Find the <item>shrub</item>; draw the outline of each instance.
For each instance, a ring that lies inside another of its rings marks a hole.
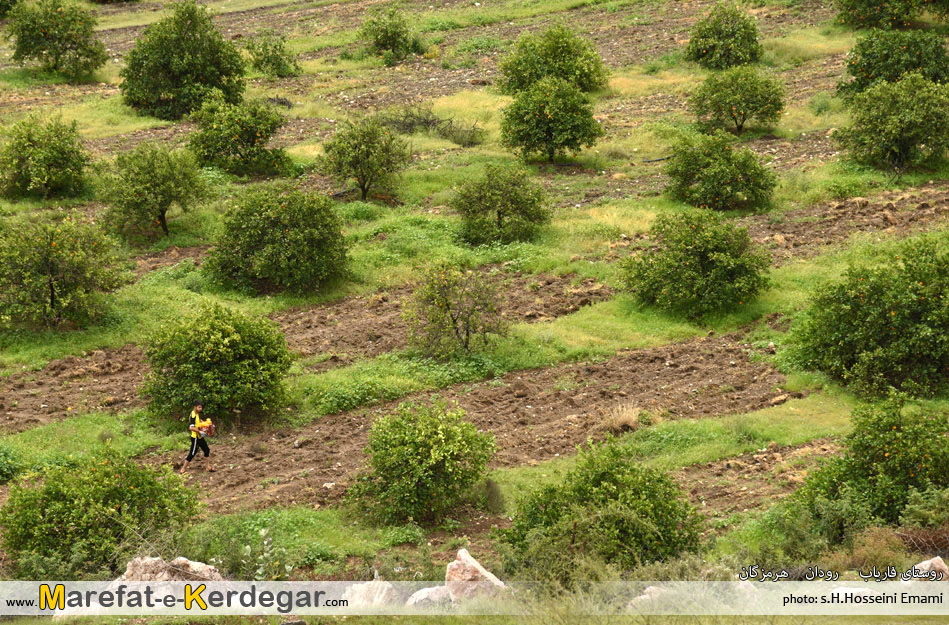
[[[924,240],[907,244],[883,267],[851,265],[841,281],[828,285],[816,293],[805,315],[792,330],[796,346],[793,354],[802,366],[817,369],[849,384],[860,393],[871,395],[883,393],[890,387],[917,394],[931,394],[946,386],[949,363],[949,335],[944,331],[949,325],[949,309],[946,299],[949,288],[949,277],[945,271],[949,258],[945,243]]]
[[[350,498],[377,519],[389,523],[400,523],[410,520],[430,524],[438,523],[461,499],[468,489],[484,476],[487,463],[495,449],[493,435],[479,432],[471,423],[464,421],[466,411],[437,402],[423,405],[401,404],[395,413],[378,419],[372,425],[366,450],[371,470],[359,478],[349,491]]]
[[[845,449],[842,457],[832,460],[807,479],[798,496],[803,503],[818,520],[827,514],[814,503],[841,500],[844,492],[863,501],[869,517],[891,524],[898,522],[912,491],[944,486],[949,480],[949,448],[945,441],[949,433],[949,421],[945,414],[928,414],[920,409],[914,411],[906,408],[901,397],[892,397],[881,404],[860,408],[853,413],[853,431],[845,440]]]
[[[10,225],[0,238],[0,303],[6,320],[50,327],[65,322],[81,325],[96,318],[103,310],[103,293],[119,286],[123,277],[118,268],[118,257],[115,243],[97,227],[78,216],[68,216],[59,222],[22,223]]]
[[[885,28],[908,26],[911,19],[917,17],[925,4],[931,4],[931,0],[889,0],[882,2],[875,0],[834,0],[834,4],[839,12],[837,18],[840,23],[847,24],[860,28],[881,27]]]
[[[370,10],[369,16],[360,28],[360,35],[367,40],[372,51],[383,56],[384,63],[388,66],[392,66],[403,60],[410,54],[423,54],[425,50],[424,44],[419,36],[413,33],[405,16],[395,7],[377,7]]]
[[[126,57],[126,65],[120,73],[124,79],[120,86],[126,104],[161,119],[176,120],[198,109],[216,88],[226,102],[234,104],[241,100],[244,89],[244,64],[238,49],[230,42],[225,40],[213,24],[209,12],[191,0],[181,0],[174,4],[173,13],[147,28]]]
[[[175,204],[183,211],[188,210],[193,202],[203,196],[205,185],[195,158],[190,152],[169,149],[157,143],[142,143],[132,151],[123,153],[117,157],[114,169],[104,179],[104,194],[110,203],[106,219],[119,230],[126,231],[133,229],[148,231],[158,225],[164,234],[168,236],[167,213]]]
[[[219,424],[234,418],[235,411],[257,415],[276,408],[285,398],[284,377],[290,367],[291,357],[285,338],[273,322],[263,318],[253,317],[217,304],[205,303],[192,316],[162,327],[150,340],[146,352],[151,367],[141,391],[149,399],[152,412],[184,417],[189,413],[195,400],[200,398],[204,403],[205,413]]]
[[[16,476],[20,472],[23,467],[22,461],[16,453],[10,448],[6,446],[0,446],[0,484],[6,484]]]
[[[499,68],[501,75],[498,84],[502,91],[513,94],[529,88],[546,77],[560,78],[572,83],[582,91],[587,92],[605,88],[607,84],[608,70],[594,47],[568,27],[559,25],[538,34],[523,33],[518,39],[512,52],[502,60]]]
[[[365,118],[352,122],[346,122],[343,126],[325,146],[324,167],[342,184],[347,184],[353,178],[361,193],[361,198],[364,202],[372,189],[393,187],[397,173],[406,167],[411,158],[411,151],[407,142],[394,134],[376,118]]]
[[[571,83],[559,78],[546,78],[517,94],[512,104],[505,109],[501,126],[502,144],[526,157],[534,153],[541,153],[552,163],[556,156],[570,151],[577,153],[583,146],[592,147],[605,132],[594,118],[591,105],[581,91]]]
[[[0,149],[0,187],[5,196],[14,197],[34,195],[45,198],[79,194],[85,183],[84,172],[91,160],[83,145],[75,122],[67,124],[58,117],[44,120],[31,116],[14,124],[7,132],[9,139]]]
[[[223,234],[206,265],[207,270],[229,286],[255,289],[259,291],[277,289],[301,294],[315,291],[329,279],[340,276],[345,271],[346,245],[339,219],[329,198],[294,191],[282,193],[266,189],[245,193],[224,219]]]
[[[922,491],[912,490],[908,495],[907,500],[900,517],[900,525],[917,528],[949,528],[949,487],[943,487],[933,486]]]
[[[763,48],[759,41],[758,29],[754,19],[733,4],[719,3],[712,10],[709,15],[696,23],[691,32],[685,55],[687,60],[696,62],[709,69],[723,69],[734,66],[755,63],[763,56]]]
[[[10,10],[17,4],[18,0],[0,0],[0,18],[6,17]]]
[[[673,197],[697,207],[717,210],[734,209],[742,210],[763,208],[768,205],[777,182],[776,175],[760,163],[756,155],[747,148],[733,149],[727,135],[719,131],[710,136],[698,135],[684,135],[673,147],[672,156],[667,165],[666,172],[672,180],[668,188]]]
[[[721,126],[733,124],[738,135],[742,132],[746,123],[752,120],[764,127],[772,127],[778,123],[784,104],[784,90],[781,84],[775,79],[749,67],[736,67],[709,76],[698,90],[690,97],[690,105],[695,115],[702,121]]]
[[[267,149],[268,143],[277,130],[286,123],[286,119],[269,104],[259,100],[231,104],[216,95],[207,99],[191,117],[197,125],[197,131],[190,136],[189,147],[195,154],[202,165],[218,167],[234,174],[272,174],[288,170],[289,160],[282,148]]]
[[[505,326],[499,310],[500,305],[496,288],[479,273],[469,270],[463,270],[448,262],[438,262],[426,270],[419,285],[411,298],[405,302],[403,317],[408,323],[410,344],[426,355],[438,358],[448,358],[460,352],[469,353],[481,347],[487,342],[489,335],[503,333]]]
[[[907,73],[916,72],[928,80],[938,83],[945,83],[949,78],[949,59],[944,38],[937,33],[928,31],[874,30],[859,39],[847,58],[846,68],[851,80],[838,84],[838,93],[846,96],[864,91],[878,81],[897,82]]]
[[[501,540],[511,547],[509,567],[517,571],[543,573],[545,579],[554,579],[564,582],[575,581],[577,562],[591,558],[627,571],[640,565],[673,558],[683,553],[697,550],[700,542],[701,521],[676,484],[662,473],[635,465],[619,444],[610,441],[581,450],[576,467],[570,470],[561,483],[534,490],[519,503],[510,528],[501,532]]]
[[[879,82],[853,98],[850,124],[833,135],[857,162],[894,170],[898,175],[910,168],[922,166],[942,160],[949,145],[949,87],[931,82],[917,73],[910,73],[895,83]]]
[[[77,4],[60,0],[38,0],[34,2],[19,2],[9,11],[8,34],[14,41],[13,61],[21,65],[30,60],[38,61],[44,71],[60,73],[73,82],[86,77],[104,64],[108,58],[104,44],[96,39],[94,31],[96,20],[91,12]]]
[[[624,268],[624,279],[627,288],[645,303],[689,317],[698,318],[711,313],[729,310],[749,301],[768,285],[767,271],[770,261],[768,254],[753,245],[746,228],[740,228],[712,213],[703,211],[657,217],[650,229],[651,238],[659,242],[659,247],[630,258]]]
[[[4,550],[15,560],[15,572],[23,579],[74,579],[81,576],[107,574],[112,575],[127,563],[125,557],[157,531],[174,531],[183,527],[198,510],[198,496],[166,467],[161,470],[118,458],[112,454],[100,454],[76,467],[54,467],[40,478],[13,486],[8,500],[0,511]]]
[[[272,29],[264,29],[245,41],[244,47],[251,56],[251,66],[255,69],[270,77],[283,78],[298,75],[303,71],[296,60],[287,48],[287,41],[286,36]]]
[[[496,242],[507,243],[531,239],[539,226],[548,222],[551,216],[546,207],[546,195],[541,185],[533,182],[527,170],[511,165],[488,165],[480,178],[470,180],[461,185],[450,201],[451,207],[460,214],[463,220],[462,236],[468,242],[475,245]]]

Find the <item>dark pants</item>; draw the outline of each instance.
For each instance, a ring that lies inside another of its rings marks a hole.
[[[191,444],[188,455],[185,462],[190,462],[195,456],[199,448],[202,450],[205,457],[209,457],[210,451],[207,441],[203,438],[195,437],[191,439]]]

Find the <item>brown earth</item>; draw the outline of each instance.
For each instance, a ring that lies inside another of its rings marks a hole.
[[[818,439],[796,446],[780,446],[773,444],[764,449],[717,461],[690,466],[675,472],[673,476],[687,494],[692,503],[713,522],[718,521],[724,522],[731,515],[770,505],[792,493],[801,485],[808,473],[818,466],[821,460],[839,452],[839,446],[831,439]]]
[[[50,362],[42,371],[17,373],[0,379],[0,432],[7,434],[17,432],[86,412],[97,411],[121,412],[142,405],[137,389],[144,376],[143,353],[134,344],[117,349],[96,350],[87,356],[71,356]]]
[[[367,358],[405,347],[408,329],[401,317],[403,303],[412,293],[415,285],[404,285],[383,292],[317,307],[278,313],[271,317],[281,325],[292,351],[307,356],[326,354],[329,359],[311,366],[315,371],[342,365],[358,358]],[[503,314],[509,321],[545,321],[574,312],[581,307],[609,298],[613,290],[591,279],[584,279],[574,284],[574,276],[532,275],[493,273],[491,279],[502,284],[499,288],[504,297]]]
[[[771,248],[772,258],[777,265],[794,258],[807,258],[825,251],[828,246],[845,242],[855,233],[863,232],[882,237],[906,236],[944,223],[949,216],[949,187],[944,184],[934,184],[910,190],[889,191],[869,199],[859,197],[809,208],[788,211],[780,214],[780,221],[774,222],[775,215],[758,215],[742,220],[754,240]]]
[[[574,453],[577,445],[604,435],[604,419],[619,406],[632,406],[671,418],[697,418],[744,412],[765,407],[779,393],[785,377],[766,363],[749,361],[749,347],[740,343],[734,335],[699,339],[661,347],[621,352],[605,362],[566,364],[545,369],[515,372],[485,383],[460,385],[438,393],[445,400],[458,403],[478,429],[493,431],[499,447],[492,466],[519,466]],[[363,451],[369,426],[376,417],[393,411],[396,401],[373,409],[365,408],[326,416],[294,432],[272,432],[269,437],[231,435],[216,451],[219,472],[211,479],[196,468],[191,479],[200,485],[212,510],[232,510],[288,504],[325,504],[341,498],[347,484],[364,463]],[[179,453],[146,460],[153,463],[180,463]],[[425,400],[432,394],[420,393],[402,400]]]
[[[200,265],[210,246],[179,247],[173,246],[159,252],[148,253],[135,258],[135,275],[139,278],[148,273],[166,267],[173,266],[187,259],[193,260],[196,265]]]

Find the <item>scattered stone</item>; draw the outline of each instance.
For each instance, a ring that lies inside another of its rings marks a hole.
[[[441,586],[424,588],[412,594],[406,602],[406,606],[415,607],[430,607],[446,605],[451,602],[451,598],[448,586]]]
[[[914,568],[922,572],[933,572],[931,571],[942,572],[942,581],[949,581],[949,568],[941,557],[937,556],[933,558],[919,563],[914,566]]]
[[[769,402],[770,405],[773,406],[779,405],[784,403],[790,398],[790,394],[781,394],[771,399]]]
[[[368,583],[355,584],[347,588],[343,595],[342,599],[347,600],[350,607],[358,606],[361,607],[374,607],[390,605],[398,601],[398,593],[390,582],[378,580],[367,582]]]
[[[117,581],[225,581],[216,567],[199,562],[191,561],[183,557],[179,557],[167,563],[161,557],[138,557],[128,563],[126,571]]]

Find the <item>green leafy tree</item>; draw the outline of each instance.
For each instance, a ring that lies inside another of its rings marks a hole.
[[[518,93],[511,105],[505,109],[501,126],[502,144],[526,157],[535,153],[543,155],[552,163],[557,156],[569,151],[577,154],[583,146],[590,147],[605,133],[599,123],[594,119],[591,105],[582,92],[574,85],[560,78],[545,78],[527,89]]]
[[[672,155],[665,170],[671,181],[668,190],[673,197],[697,207],[717,210],[736,209],[760,209],[768,205],[777,182],[776,175],[762,165],[755,154],[747,148],[735,149],[730,144],[731,138],[721,131],[711,135],[684,135],[674,144]]]
[[[205,193],[205,186],[195,157],[189,152],[182,150],[172,150],[156,143],[142,143],[133,150],[119,155],[112,170],[104,178],[104,194],[110,204],[106,217],[108,222],[121,231],[139,230],[147,232],[159,226],[164,234],[168,236],[167,214],[174,205],[184,212]]]
[[[341,230],[341,224],[330,200],[325,197],[293,191],[284,193],[265,189],[244,193],[234,208],[225,215],[223,232],[206,265],[206,269],[228,285],[259,290],[280,289],[302,294],[316,291],[329,280],[343,275],[346,265],[346,242]]]
[[[390,523],[413,521],[429,524],[437,523],[459,503],[469,488],[484,477],[487,463],[495,451],[494,436],[479,432],[474,425],[465,421],[466,411],[437,402],[422,405],[401,404],[395,413],[378,419],[372,424],[366,449],[371,469],[350,488],[349,497],[376,519]]]
[[[392,66],[403,60],[411,54],[422,54],[424,50],[424,44],[419,36],[413,32],[406,17],[395,7],[380,7],[370,9],[368,17],[362,25],[359,32],[363,39],[367,41],[371,50],[382,56],[384,63],[388,66]]]
[[[495,241],[506,243],[531,239],[539,226],[547,223],[550,218],[546,196],[542,186],[532,181],[528,172],[524,169],[511,164],[493,165],[486,166],[484,173],[478,178],[463,183],[450,200],[451,207],[461,215],[463,222],[462,237],[471,244],[487,244]]]
[[[134,460],[123,459],[106,449],[75,467],[54,467],[42,476],[14,485],[0,513],[0,524],[3,528],[3,546],[7,556],[12,558],[14,571],[22,579],[76,579],[91,575],[112,577],[125,566],[127,557],[143,546],[143,542],[159,533],[183,529],[199,511],[198,495],[167,467],[161,468],[145,466]]]
[[[911,30],[907,31],[875,29],[859,39],[847,58],[846,67],[850,80],[838,84],[838,92],[846,97],[864,91],[878,81],[897,82],[907,73],[916,72],[932,82],[945,83],[949,78],[949,56],[944,38],[935,32]]]
[[[941,0],[934,2],[930,0],[889,0],[882,2],[875,0],[834,0],[834,4],[838,11],[838,22],[860,28],[880,27],[884,28],[909,26],[911,20],[917,17],[925,6],[944,4]]]
[[[770,263],[768,254],[754,246],[745,228],[740,228],[710,212],[704,211],[657,217],[650,229],[650,236],[659,246],[631,258],[624,267],[625,286],[645,303],[692,318],[698,318],[713,313],[731,310],[749,301],[768,286],[767,270]]]
[[[0,0],[0,18],[6,17],[10,10],[17,4],[18,0]]]
[[[701,519],[672,479],[658,471],[638,466],[620,444],[610,441],[599,445],[591,445],[581,451],[577,464],[560,482],[535,489],[526,496],[518,506],[510,528],[501,531],[503,541],[510,549],[507,566],[522,576],[535,578],[539,575],[565,583],[579,581],[583,574],[582,561],[591,559],[627,571],[640,565],[673,558],[685,552],[696,551],[700,545]]]
[[[949,278],[945,269],[949,264],[949,246],[944,238],[936,241],[922,240],[906,244],[883,266],[854,265],[849,267],[842,280],[826,286],[815,294],[806,314],[792,329],[796,359],[802,366],[822,371],[853,386],[857,391],[867,395],[885,394],[890,387],[915,394],[928,395],[946,387],[949,368],[949,335],[944,331],[949,325]]]
[[[102,312],[105,293],[119,286],[123,282],[115,243],[96,226],[75,215],[56,222],[14,223],[0,232],[0,321],[10,321],[50,327],[66,322],[83,324],[95,318]]]
[[[763,48],[759,41],[759,33],[755,19],[733,4],[719,2],[708,15],[697,22],[690,33],[690,38],[685,54],[687,60],[696,62],[706,68],[719,70],[734,66],[755,63],[759,61],[763,54]]]
[[[895,171],[899,175],[911,168],[932,164],[943,159],[949,144],[949,87],[929,81],[918,73],[910,73],[895,83],[880,82],[853,97],[850,124],[835,133],[835,138],[857,162]]]
[[[284,337],[274,322],[264,318],[251,316],[215,303],[204,303],[188,317],[162,327],[150,340],[146,350],[150,370],[141,391],[149,400],[149,408],[157,414],[185,417],[191,410],[196,399],[203,400],[205,413],[218,424],[230,422],[243,412],[255,417],[271,411],[280,405],[285,398],[284,379],[291,362],[291,356]]]
[[[741,134],[747,122],[753,121],[764,127],[773,127],[778,123],[784,106],[784,89],[780,82],[748,66],[739,66],[717,73],[711,74],[690,98],[690,105],[694,114],[702,121],[712,126],[722,126],[733,125],[737,134]]]
[[[29,2],[17,2],[9,12],[8,36],[14,40],[13,62],[23,65],[29,61],[37,61],[44,71],[60,73],[72,82],[87,77],[104,64],[108,58],[104,44],[95,38],[96,19],[91,12],[78,4],[61,0],[37,0]]]
[[[214,25],[208,11],[191,0],[180,0],[173,5],[173,13],[147,28],[126,57],[126,65],[120,73],[124,80],[120,86],[125,104],[162,119],[176,120],[198,109],[214,90],[219,91],[226,102],[235,104],[241,100],[244,89],[244,64],[239,51],[233,43],[226,41]]]
[[[301,67],[287,48],[287,41],[286,36],[272,29],[265,29],[248,38],[244,43],[244,47],[250,55],[252,67],[270,77],[281,78],[299,75],[302,71]]]
[[[907,406],[903,398],[895,396],[882,403],[857,409],[852,415],[853,431],[844,441],[844,451],[841,457],[831,460],[808,478],[797,497],[815,517],[827,516],[823,508],[826,502],[838,499],[845,493],[860,500],[870,517],[891,524],[898,522],[913,492],[944,486],[949,482],[949,447],[945,443],[949,430],[949,422],[945,414]],[[832,542],[845,538],[843,528],[835,533],[830,531]]]
[[[218,167],[233,174],[273,174],[288,170],[290,163],[284,149],[267,147],[271,138],[287,121],[271,104],[258,100],[230,103],[216,93],[204,101],[200,109],[192,114],[191,118],[197,125],[197,131],[190,136],[189,147],[202,165]]]
[[[582,91],[587,92],[605,88],[608,80],[608,71],[596,49],[588,42],[564,25],[557,25],[539,34],[525,33],[519,37],[512,52],[502,60],[500,67],[501,77],[498,83],[502,91],[513,94],[526,89],[543,79],[549,77],[560,78],[572,83]]]
[[[435,262],[425,270],[421,281],[412,296],[404,305],[403,317],[409,324],[409,343],[426,355],[434,358],[447,359],[459,353],[470,353],[484,346],[491,335],[503,334],[507,327],[500,313],[500,303],[497,288],[478,272],[460,269],[450,262]]]
[[[393,187],[398,173],[406,167],[411,158],[411,150],[407,142],[393,133],[376,118],[368,117],[352,122],[346,121],[329,142],[324,145],[325,155],[323,162],[325,169],[342,184],[348,184],[352,179],[361,192],[361,200],[366,201],[372,189]]]
[[[91,160],[83,145],[75,122],[67,124],[57,117],[43,120],[33,115],[13,124],[7,131],[8,139],[0,149],[0,189],[6,197],[38,196],[45,198],[56,196],[70,196],[78,194],[85,186],[85,171]]]

